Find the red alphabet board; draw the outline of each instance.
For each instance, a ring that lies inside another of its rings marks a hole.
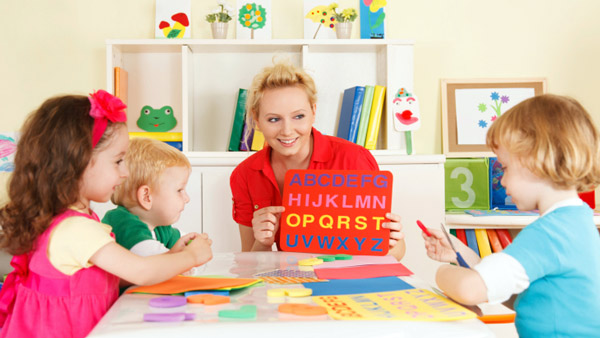
[[[314,170],[289,170],[286,174],[284,183],[283,204],[285,208],[280,220],[281,248],[286,251],[335,254],[386,255],[389,248],[389,229],[382,228],[381,224],[389,221],[384,215],[391,210],[393,177],[390,171]]]

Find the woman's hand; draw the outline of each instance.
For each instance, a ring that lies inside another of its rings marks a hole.
[[[384,228],[390,229],[389,244],[390,248],[394,247],[399,241],[403,240],[405,236],[402,230],[401,217],[398,215],[392,213],[388,213],[384,216],[390,220],[390,222],[383,223],[382,226]]]
[[[385,217],[391,221],[382,224],[382,227],[385,228],[390,229],[389,242],[389,248],[390,246],[389,254],[395,257],[399,262],[404,255],[406,250],[405,245],[404,239],[405,235],[402,231],[401,217],[393,213],[387,213]]]
[[[275,241],[275,235],[279,227],[279,222],[282,212],[286,209],[282,206],[270,206],[258,210],[253,213],[252,226],[255,240],[263,246],[270,248]]]

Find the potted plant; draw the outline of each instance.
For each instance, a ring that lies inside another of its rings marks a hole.
[[[230,14],[233,10],[233,8],[227,4],[226,0],[217,0],[218,7],[211,13],[206,16],[206,21],[211,24],[211,28],[212,34],[214,39],[224,39],[227,37],[228,23],[232,18]]]
[[[336,20],[335,26],[336,34],[337,38],[350,38],[352,30],[352,24],[358,16],[356,9],[352,8],[347,8],[341,11],[342,12],[337,12],[338,4],[333,2],[329,7],[333,14]]]

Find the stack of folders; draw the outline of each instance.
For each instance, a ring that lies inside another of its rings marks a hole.
[[[240,88],[238,92],[233,121],[229,144],[228,151],[257,151],[262,149],[264,145],[264,135],[258,130],[249,127],[246,123],[246,106],[247,90]]]
[[[512,242],[512,237],[508,229],[452,229],[449,231],[482,258],[493,253],[500,252]]]
[[[377,85],[367,85],[365,86],[357,86],[349,88],[344,91],[338,127],[336,136],[365,147],[367,149],[372,150],[376,149],[377,140],[380,127],[385,98],[386,87]]]

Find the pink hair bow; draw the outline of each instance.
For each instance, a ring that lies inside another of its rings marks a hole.
[[[127,119],[126,114],[124,110],[127,106],[117,97],[103,90],[99,90],[89,95],[89,100],[91,104],[90,116],[95,119],[92,134],[92,147],[94,148],[100,140],[106,129],[109,120],[112,122],[125,122]]]

